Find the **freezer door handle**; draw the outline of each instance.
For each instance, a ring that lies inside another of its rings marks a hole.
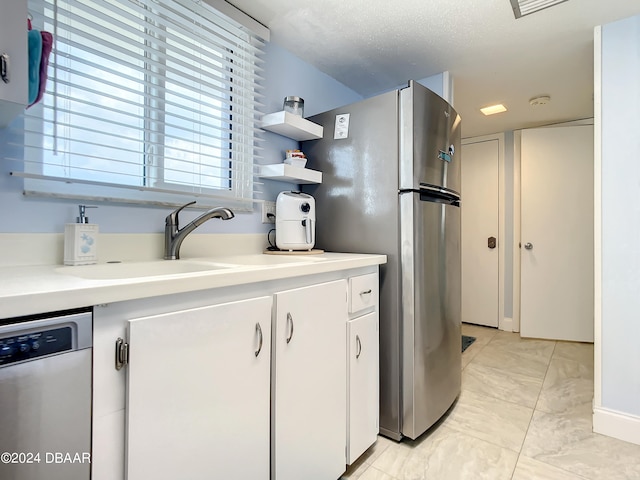
[[[497,244],[496,239],[496,237],[490,236],[492,237],[488,237],[488,243],[487,245],[489,249],[495,249]]]

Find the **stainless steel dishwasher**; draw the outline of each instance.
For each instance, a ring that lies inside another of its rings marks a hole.
[[[75,311],[0,320],[0,480],[88,480],[90,476],[91,424],[92,319],[91,311]]]

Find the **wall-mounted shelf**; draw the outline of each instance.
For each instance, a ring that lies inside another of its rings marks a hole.
[[[299,184],[315,184],[322,183],[322,172],[318,171],[294,166],[282,163],[280,164],[261,165],[259,176],[267,179],[283,181]]]
[[[300,141],[319,139],[323,137],[323,127],[299,116],[285,111],[280,111],[265,115],[262,119],[262,128],[269,131]]]

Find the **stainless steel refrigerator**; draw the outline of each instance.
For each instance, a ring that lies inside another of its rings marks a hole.
[[[435,423],[449,409],[461,391],[461,341],[460,162],[460,117],[446,101],[420,84],[410,81],[408,87],[386,93],[314,116],[310,120],[324,126],[324,138],[302,143],[302,149],[308,159],[308,168],[323,171],[323,183],[316,186],[305,185],[303,190],[316,198],[316,247],[330,251],[387,254],[388,262],[381,269],[380,308],[380,426],[381,434],[398,440],[404,436],[415,439]]]

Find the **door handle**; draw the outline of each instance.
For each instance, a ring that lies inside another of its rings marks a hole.
[[[259,355],[262,349],[263,343],[263,335],[261,327],[259,323],[256,323],[256,334],[257,332],[259,338],[259,342],[258,349],[254,352],[256,357]]]
[[[362,352],[362,344],[359,336],[357,334],[356,337],[356,359],[358,359]]]
[[[495,249],[497,244],[497,242],[496,237],[490,236],[492,237],[488,237],[487,245],[489,249]]]
[[[292,315],[288,312],[287,315],[287,326],[291,325],[290,326],[289,334],[287,338],[286,339],[286,343],[289,344],[292,338],[294,331],[294,327]]]
[[[528,250],[532,250],[533,248],[533,244],[529,242],[527,242],[526,244],[525,242],[524,248]]]

